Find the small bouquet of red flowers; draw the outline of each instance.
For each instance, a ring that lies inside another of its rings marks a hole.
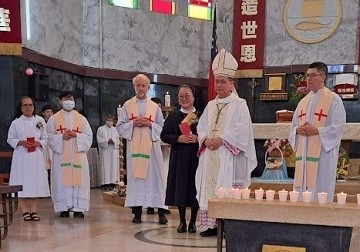
[[[306,96],[308,92],[307,83],[305,76],[301,74],[299,75],[295,75],[294,73],[293,78],[293,82],[291,83],[290,84],[289,99],[289,103],[295,106],[295,108],[302,98]]]

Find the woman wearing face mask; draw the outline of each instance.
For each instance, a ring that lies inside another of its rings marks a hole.
[[[74,214],[74,218],[84,218],[84,211],[88,211],[90,204],[90,186],[89,167],[86,153],[91,147],[93,134],[89,124],[85,117],[78,113],[75,109],[75,103],[73,93],[69,91],[65,91],[59,97],[63,109],[58,112],[50,118],[47,124],[47,130],[49,137],[48,143],[53,152],[53,166],[51,172],[51,194],[55,212],[60,212],[60,217],[68,219],[71,210]]]
[[[22,97],[19,104],[17,118],[12,123],[9,129],[7,142],[14,148],[9,183],[11,185],[22,185],[22,191],[19,192],[19,204],[23,214],[23,221],[39,221],[40,219],[37,213],[37,203],[39,197],[46,197],[50,196],[44,157],[43,151],[46,146],[48,136],[45,129],[45,123],[44,119],[34,114],[34,103],[31,97]]]
[[[178,102],[181,107],[180,110],[175,111],[166,118],[161,136],[162,141],[171,145],[169,168],[165,204],[169,206],[177,206],[179,211],[180,223],[177,229],[177,233],[183,233],[187,231],[190,233],[196,233],[196,218],[199,207],[196,197],[195,178],[196,171],[198,164],[198,159],[197,155],[198,147],[196,127],[199,115],[194,106],[194,95],[192,89],[187,85],[183,85],[179,87],[178,96]],[[189,225],[186,224],[186,207],[191,207],[191,215]],[[180,130],[180,124],[186,119],[189,126],[186,133],[183,125]]]
[[[116,181],[119,181],[119,151],[120,137],[114,125],[114,116],[107,116],[105,125],[99,127],[97,131],[97,139],[99,150],[100,163],[101,177],[101,186],[104,190],[108,190],[114,187]]]

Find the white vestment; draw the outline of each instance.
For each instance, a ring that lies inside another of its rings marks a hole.
[[[12,122],[8,132],[8,137],[7,142],[14,150],[12,160],[10,175],[9,185],[22,185],[22,190],[17,195],[22,198],[33,197],[46,197],[50,196],[49,187],[47,177],[47,171],[45,167],[43,148],[46,148],[48,136],[45,127],[45,122],[43,118],[39,116],[31,117],[29,118],[22,115],[22,116],[16,119]],[[30,137],[34,137],[35,141],[39,141],[42,147],[36,148],[34,152],[28,152],[27,149],[22,146],[17,146],[18,142],[22,140],[26,140]],[[39,128],[36,126],[39,122],[43,125]]]
[[[318,128],[321,144],[321,150],[318,165],[316,184],[314,188],[306,188],[305,180],[302,187],[294,187],[294,190],[300,192],[299,196],[302,201],[302,192],[307,190],[312,192],[312,201],[317,201],[317,192],[328,192],[327,202],[333,202],[335,187],[338,156],[339,148],[346,121],[346,113],[341,98],[337,95],[335,95],[331,103],[326,120],[325,127]],[[307,141],[303,141],[303,146],[297,146],[297,139],[296,130],[299,125],[298,114],[298,109],[297,107],[293,118],[289,138],[289,142],[295,152],[296,152],[297,148],[302,148],[302,157],[306,159]],[[306,113],[306,122],[311,123],[319,97],[319,95],[322,90],[320,89],[310,97],[310,99]],[[306,160],[303,161],[304,167],[304,179],[306,179]]]
[[[221,137],[223,141],[241,151],[237,155],[233,155],[224,144],[217,150],[211,150],[207,148],[201,152],[199,159],[199,165],[196,174],[196,181],[197,197],[199,204],[201,210],[207,210],[208,204],[208,199],[216,197],[215,190],[220,187],[228,189],[234,185],[241,188],[248,187],[251,182],[251,173],[257,165],[257,161],[253,135],[251,118],[245,100],[232,93],[231,95],[223,99],[216,99],[209,102],[199,120],[197,128],[199,142],[200,148],[206,139],[216,137]],[[224,106],[217,120],[216,119],[218,111]]]
[[[99,127],[97,131],[97,139],[99,150],[101,182],[102,185],[114,183],[119,180],[119,149],[120,139],[118,132],[114,126],[110,127],[104,125]],[[111,138],[114,142],[114,144],[109,144],[108,142]]]
[[[130,142],[133,136],[133,121],[128,119],[131,117],[127,111],[127,103],[125,103],[120,113],[117,128],[121,136],[127,140],[126,171],[127,169],[127,191],[125,205],[127,207],[131,207],[140,206],[147,207],[166,208],[164,204],[165,200],[165,181],[163,173],[163,158],[161,148],[160,135],[163,125],[163,117],[161,109],[157,108],[155,119],[151,124],[151,128],[148,128],[152,142],[152,146],[146,179],[133,178],[131,154],[130,151]],[[142,100],[136,99],[137,107],[138,115],[145,116],[146,106],[146,100]]]
[[[48,141],[48,145],[53,151],[53,161],[51,173],[51,195],[55,212],[66,211],[70,209],[74,211],[88,211],[90,204],[90,182],[89,167],[86,153],[91,147],[93,134],[89,124],[85,117],[83,117],[83,132],[75,134],[78,136],[66,141],[71,141],[72,145],[72,152],[79,152],[82,156],[82,183],[80,187],[70,186],[64,186],[62,181],[61,168],[61,157],[60,155],[63,151],[63,135],[57,133],[54,117],[52,115],[47,124],[47,131],[49,136]],[[71,114],[77,112],[73,110],[70,112],[65,112],[65,119],[66,123],[65,127],[68,129],[74,129]]]

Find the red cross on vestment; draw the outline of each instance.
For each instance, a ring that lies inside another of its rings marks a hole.
[[[323,109],[321,109],[320,112],[315,113],[315,116],[318,116],[318,121],[322,120],[321,119],[321,117],[327,117],[327,115],[325,114],[323,114]]]
[[[131,120],[133,120],[137,118],[137,117],[134,116],[132,112],[131,116],[132,117],[128,119]]]
[[[149,118],[145,118],[147,119],[151,122],[155,122],[151,119],[151,115],[150,114]]]
[[[81,133],[81,131],[79,131],[79,127],[78,127],[75,129],[72,130],[77,133]]]
[[[63,135],[66,130],[66,128],[62,128],[61,124],[59,127],[60,128],[56,130],[59,131],[60,131],[61,135],[62,133]]]
[[[302,117],[306,115],[306,113],[303,113],[302,109],[299,116],[298,116],[301,121]]]

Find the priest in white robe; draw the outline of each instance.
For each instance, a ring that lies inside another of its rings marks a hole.
[[[47,124],[47,129],[49,137],[48,143],[53,152],[53,163],[51,173],[51,195],[55,212],[60,212],[60,217],[68,218],[71,210],[74,214],[74,218],[84,218],[84,212],[89,210],[90,202],[90,183],[89,166],[86,153],[91,147],[93,134],[89,124],[85,117],[74,110],[75,104],[73,92],[65,91],[59,97],[63,109],[50,118]]]
[[[157,104],[150,100],[147,95],[150,85],[150,81],[144,74],[139,74],[133,80],[136,96],[126,101],[120,113],[117,128],[121,136],[127,140],[127,154],[126,158],[127,180],[127,193],[125,203],[125,207],[131,207],[134,215],[133,223],[141,223],[142,207],[147,207],[158,208],[159,220],[159,224],[166,224],[167,220],[164,214],[165,190],[165,180],[163,174],[163,158],[161,148],[160,135],[163,125],[163,116],[161,111]]]
[[[294,183],[294,190],[299,191],[300,200],[302,200],[302,191],[308,191],[312,192],[312,201],[317,201],[317,192],[328,192],[327,202],[333,202],[335,187],[338,156],[339,148],[346,121],[346,113],[341,98],[326,87],[325,82],[327,74],[327,66],[321,62],[313,62],[309,67],[306,74],[307,85],[309,92],[299,103],[293,117],[291,129],[289,137],[289,141],[296,154],[295,176]]]
[[[120,177],[119,172],[119,150],[120,138],[119,134],[117,130],[114,126],[114,120],[113,116],[107,116],[105,125],[99,127],[97,131],[97,141],[99,150],[100,166],[101,184],[104,189],[110,189],[118,181]]]
[[[240,188],[245,188],[249,186],[251,182],[251,173],[257,165],[257,161],[253,136],[251,117],[245,100],[238,97],[234,86],[234,82],[233,78],[238,65],[234,57],[229,53],[222,49],[215,58],[212,66],[215,78],[215,91],[217,95],[215,99],[209,102],[199,120],[197,128],[199,144],[199,165],[196,174],[196,181],[197,197],[200,208],[200,221],[202,227],[209,227],[206,231],[201,232],[200,235],[204,237],[216,235],[217,231],[215,219],[209,218],[207,214],[208,204],[208,199],[216,197],[215,193],[217,189],[222,188],[229,189],[233,187]]]

